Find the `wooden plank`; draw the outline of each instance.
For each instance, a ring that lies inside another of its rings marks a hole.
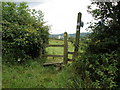
[[[69,59],[68,57],[68,61],[75,61],[73,59]]]
[[[51,65],[56,66],[59,64],[60,64],[60,65],[64,63],[62,62],[57,62],[55,63],[45,63],[41,65],[46,66],[53,66]]]
[[[46,47],[64,47],[64,45],[49,45]]]
[[[68,52],[68,54],[74,54],[74,52]]]
[[[73,57],[73,61],[77,56],[78,54],[79,44],[80,34],[80,30],[81,18],[82,15],[79,11],[77,21],[76,33],[75,44],[75,45]]]
[[[45,55],[48,57],[65,57],[62,55]]]
[[[64,64],[67,64],[68,62],[68,45],[67,36],[67,32],[65,32],[64,35],[64,61],[63,59]]]

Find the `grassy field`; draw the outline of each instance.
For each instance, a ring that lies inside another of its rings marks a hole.
[[[4,64],[2,65],[3,69],[2,78],[2,87],[5,88],[59,88],[66,87],[65,85],[64,87],[65,80],[67,76],[66,75],[71,73],[67,73],[61,76],[61,74],[64,74],[60,71],[58,71],[56,67],[45,67],[41,66],[39,62],[38,63],[39,59],[38,61],[31,61],[24,65],[14,65],[16,66],[8,65],[4,65]],[[50,48],[46,48],[46,49],[49,55],[50,54],[57,54],[62,55],[63,53],[63,49],[62,47],[58,48],[60,47],[48,47]],[[45,61],[48,62],[60,62],[64,60],[61,58],[49,58]],[[50,44],[63,44],[63,41],[61,40],[56,40],[50,39],[49,45]],[[70,42],[68,43],[69,47],[69,51],[73,51],[73,47],[71,43]]]

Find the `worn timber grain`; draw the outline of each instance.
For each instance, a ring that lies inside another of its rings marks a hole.
[[[47,55],[47,57],[63,57],[63,55]]]
[[[68,54],[74,54],[74,52],[68,52]]]
[[[67,35],[68,37],[67,32],[65,32],[64,35],[64,54],[63,63],[66,64],[68,63],[68,46]]]
[[[46,47],[64,47],[64,45],[49,45]]]
[[[75,61],[73,59],[69,59],[68,57],[68,61]]]
[[[81,18],[82,14],[80,12],[78,13],[77,22],[76,32],[75,45],[73,57],[73,60],[75,60],[75,58],[76,58],[78,54],[79,44],[80,34],[80,30]]]

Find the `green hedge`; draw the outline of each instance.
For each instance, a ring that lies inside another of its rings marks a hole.
[[[118,87],[119,84],[117,80],[118,80],[119,74],[119,65],[118,61],[120,58],[120,56],[116,53],[118,52],[113,52],[110,54],[98,54],[100,55],[96,54],[91,54],[91,55],[86,54],[83,56],[78,58],[78,59],[75,64],[76,72],[84,82],[85,86],[86,85],[88,86],[82,88],[113,88]]]
[[[11,59],[17,61],[22,61],[27,59],[28,58],[34,58],[41,57],[43,53],[44,55],[45,50],[45,46],[48,42],[48,38],[49,32],[48,34],[49,26],[45,25],[44,18],[43,18],[44,16],[42,12],[43,11],[37,11],[28,9],[28,7],[26,3],[17,3],[3,2],[2,5],[2,19],[3,29],[2,27],[3,32],[2,36],[3,50],[2,49],[3,55],[3,60],[5,56],[6,57],[9,59],[9,57],[14,59]],[[8,59],[7,61],[9,61]]]

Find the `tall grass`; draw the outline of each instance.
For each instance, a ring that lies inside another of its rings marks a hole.
[[[1,87],[6,88],[47,88],[48,85],[49,87],[49,82],[53,81],[52,80],[56,75],[58,73],[54,67],[47,67],[45,68],[38,63],[39,62],[33,61],[31,62],[30,62],[27,64],[23,66],[22,64],[22,66],[20,65],[13,66],[9,65],[10,66],[6,65],[3,65],[3,78],[2,76],[3,80],[2,82],[3,86]]]
[[[73,81],[74,80],[70,79],[74,77],[73,68],[72,69],[69,63],[63,70],[59,71],[58,72],[57,67],[51,67],[53,66],[48,67],[44,67],[40,64],[42,63],[46,61],[46,60],[37,58],[36,60],[30,60],[25,64],[22,65],[18,64],[14,64],[14,66],[9,64],[4,64],[2,65],[3,69],[3,74],[2,72],[3,77],[2,82],[3,88],[70,88],[68,87],[72,88],[74,87],[73,85]],[[63,52],[63,50],[59,48],[48,48],[46,49],[49,54],[62,54]],[[50,58],[48,58],[47,61],[48,62],[52,62],[56,61],[56,62],[64,60],[61,58],[51,58],[51,61],[50,60]],[[63,41],[55,40],[50,40],[50,44],[63,44]],[[69,51],[72,51],[73,49],[73,47],[71,43],[68,43],[69,47]]]

